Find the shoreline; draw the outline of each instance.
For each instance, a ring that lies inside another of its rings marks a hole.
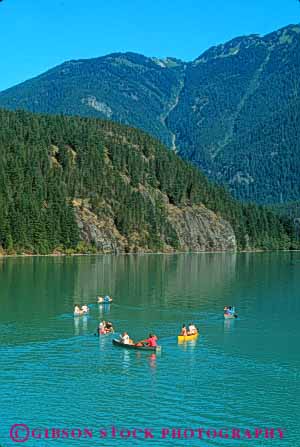
[[[270,250],[255,249],[251,250],[247,250],[225,251],[185,251],[163,252],[132,252],[126,253],[120,252],[118,253],[114,252],[100,253],[102,252],[94,253],[63,253],[35,254],[21,253],[23,254],[6,254],[0,253],[0,260],[8,259],[13,258],[25,258],[48,257],[52,258],[59,257],[57,258],[66,257],[103,256],[129,256],[136,255],[134,256],[155,255],[167,255],[192,254],[242,254],[246,253],[250,254],[267,253],[287,253],[300,252],[300,249],[294,249]]]

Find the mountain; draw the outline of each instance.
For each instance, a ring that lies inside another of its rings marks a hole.
[[[265,36],[254,35],[238,37],[226,43],[209,49],[194,61],[188,63],[172,58],[160,59],[147,57],[132,53],[117,53],[95,59],[66,62],[33,79],[0,93],[0,106],[11,109],[23,109],[40,113],[89,116],[109,119],[145,130],[203,170],[212,179],[224,185],[239,199],[261,203],[273,203],[299,200],[300,196],[300,178],[298,174],[300,166],[299,128],[300,92],[300,25],[291,25]]]
[[[228,43],[211,49],[191,64],[186,72],[185,88],[182,92],[178,105],[169,118],[168,125],[174,130],[181,155],[193,161],[214,179],[227,185],[237,198],[262,203],[283,202],[300,199],[300,141],[299,137],[300,81],[299,75],[300,69],[300,26],[291,26],[263,37],[254,35],[235,39]]]
[[[107,56],[88,60],[69,61],[33,79],[0,94],[0,105],[5,108],[16,109],[23,109],[33,112],[41,113],[75,115],[108,119],[143,129],[168,145],[172,145],[172,133],[167,127],[165,121],[170,111],[177,101],[177,97],[182,85],[184,64],[174,59],[161,60],[148,58],[134,53],[116,53]]]
[[[210,251],[245,249],[274,249],[295,248],[299,246],[290,222],[287,218],[280,218],[265,208],[253,205],[239,204],[224,189],[211,183],[197,168],[187,163],[150,136],[138,130],[108,121],[71,117],[32,114],[24,111],[12,112],[0,110],[0,251],[4,253],[39,253],[44,254],[54,252],[105,252]]]

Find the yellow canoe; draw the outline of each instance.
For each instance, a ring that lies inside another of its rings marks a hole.
[[[178,342],[182,342],[187,341],[194,340],[198,337],[199,333],[195,333],[197,334],[182,336],[183,335],[178,335]]]

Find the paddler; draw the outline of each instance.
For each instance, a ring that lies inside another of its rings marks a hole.
[[[120,341],[124,344],[130,344],[130,338],[127,332],[124,332],[123,335],[120,335]]]
[[[113,326],[111,322],[106,322],[105,326],[105,330],[108,334],[108,332],[113,333],[114,331],[114,330]]]
[[[101,321],[97,330],[99,336],[100,335],[104,335],[106,333],[105,328],[105,324],[106,324],[104,320],[102,321]]]
[[[75,305],[74,312],[75,315],[80,315],[82,312],[79,306],[77,305]]]
[[[188,333],[188,335],[193,335],[197,334],[198,330],[197,332],[197,329],[193,323],[190,323]]]
[[[187,336],[188,335],[187,332],[186,326],[187,325],[183,324],[180,335],[183,336]]]
[[[144,340],[142,340],[136,343],[135,346],[145,346],[145,345],[149,347],[157,347],[157,339],[156,335],[150,333],[148,338]]]
[[[88,313],[89,311],[89,309],[87,305],[83,305],[81,308],[81,311],[84,313]]]

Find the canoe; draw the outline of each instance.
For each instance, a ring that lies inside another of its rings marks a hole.
[[[111,298],[108,300],[104,300],[104,299],[101,301],[97,301],[98,304],[109,304],[113,301]]]
[[[237,315],[235,314],[224,314],[224,319],[233,319],[237,318]]]
[[[100,337],[101,337],[113,334],[115,332],[111,332],[101,333],[97,331],[97,335]]]
[[[182,336],[183,335],[178,335],[178,342],[182,342],[187,341],[194,340],[198,337],[199,333],[195,333],[197,334]]]
[[[157,352],[161,351],[161,346],[154,347],[144,346],[137,346],[129,344],[125,344],[120,341],[116,339],[113,339],[112,343],[116,346],[117,346],[128,349],[135,349],[137,350]]]

